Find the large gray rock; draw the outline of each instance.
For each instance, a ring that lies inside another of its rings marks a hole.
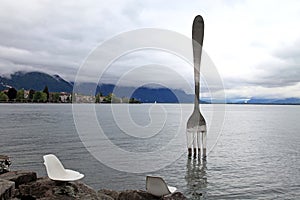
[[[148,193],[144,191],[138,190],[126,190],[121,192],[120,193],[118,199],[119,200],[158,200],[161,198],[151,195],[153,194]]]
[[[3,179],[8,180],[14,182],[15,182],[15,187],[17,188],[22,184],[26,184],[31,182],[37,180],[37,174],[35,172],[29,171],[11,171],[0,175],[0,179]]]
[[[102,200],[114,200],[114,198],[110,196],[106,195],[102,193],[98,193],[98,198]]]
[[[86,185],[80,182],[61,182],[53,181],[48,178],[43,177],[45,178],[40,178],[35,182],[30,183],[28,184],[24,184],[19,186],[19,193],[17,197],[23,199],[40,199],[47,200],[54,199],[61,200],[82,199],[86,199],[97,200],[99,199],[96,192],[93,189]]]
[[[13,171],[0,175],[0,180],[3,179],[5,180],[0,181],[0,200],[4,199],[8,199],[13,196],[14,199],[31,199],[50,200],[54,199],[61,200],[74,200],[78,199],[93,200],[183,200],[187,199],[183,194],[178,192],[164,197],[157,197],[150,194],[145,191],[139,190],[134,190],[116,191],[104,189],[100,190],[97,192],[90,187],[78,181],[74,182],[65,182],[53,181],[46,177],[38,178],[38,180],[35,172],[25,171]]]
[[[102,189],[98,191],[98,196],[103,198],[104,199],[109,197],[113,199],[114,200],[114,199],[118,199],[120,192],[112,190],[106,189]]]
[[[0,200],[4,200],[9,199],[13,196],[15,187],[15,183],[14,182],[2,179],[0,179]]]
[[[175,192],[175,193],[169,195],[165,195],[167,196],[162,197],[162,200],[187,200],[187,199],[183,194],[179,192]]]
[[[157,197],[150,194],[145,191],[139,190],[131,190],[119,191],[119,192],[111,190],[103,189],[102,189],[98,191],[98,195],[100,199],[102,198],[106,200],[185,200],[187,199],[182,193],[178,192],[162,197]]]

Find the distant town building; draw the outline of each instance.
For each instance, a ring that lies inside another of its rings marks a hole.
[[[24,99],[27,99],[29,95],[29,90],[24,90]]]
[[[87,95],[83,95],[75,93],[75,95],[74,102],[77,103],[95,103],[95,96]]]
[[[61,92],[59,96],[60,100],[60,102],[65,103],[67,103],[71,101],[72,97],[73,96],[69,93],[63,92]]]

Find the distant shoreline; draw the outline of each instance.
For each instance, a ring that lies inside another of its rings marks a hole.
[[[120,105],[121,104],[155,104],[153,101],[153,103],[149,102],[143,103],[144,102],[136,103],[95,103],[71,102],[56,102],[58,103],[52,102],[0,102],[0,104],[46,104],[44,105],[49,104],[92,104],[103,105],[116,104]],[[300,104],[281,103],[204,103],[201,105],[296,105],[300,105]],[[171,103],[169,102],[165,103],[161,102],[156,104],[192,104],[194,103],[175,103],[177,102]]]

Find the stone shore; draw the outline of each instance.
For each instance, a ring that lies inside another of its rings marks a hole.
[[[27,171],[12,171],[0,175],[0,200],[5,200],[9,199],[18,200],[18,199],[25,200],[51,200],[55,199],[60,200],[71,200],[75,199],[92,200],[183,200],[187,199],[182,193],[178,192],[162,197],[156,197],[150,194],[145,191],[139,190],[135,190],[115,191],[106,189],[102,189],[97,191],[85,184],[79,181],[71,182],[65,182],[53,181],[46,177],[41,177],[37,178],[37,174],[35,172]]]

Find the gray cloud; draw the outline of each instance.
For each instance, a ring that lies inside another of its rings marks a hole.
[[[155,1],[115,0],[104,2],[94,0],[76,1],[67,0],[63,1],[43,1],[29,0],[25,1],[7,0],[2,0],[0,8],[0,74],[8,74],[18,71],[42,71],[52,74],[58,74],[69,81],[73,81],[79,67],[90,52],[100,43],[120,33],[139,28],[152,27],[169,29],[186,35],[190,38],[192,19],[197,14],[203,14],[206,24],[204,45],[211,53],[212,58],[220,58],[219,62],[220,72],[224,68],[230,72],[224,75],[225,88],[229,96],[255,96],[258,90],[262,87],[261,93],[278,95],[277,91],[282,91],[287,88],[283,95],[295,94],[294,90],[298,89],[300,73],[300,41],[299,37],[300,29],[293,24],[299,15],[296,9],[297,1],[292,1],[288,4],[278,1],[277,3],[244,1],[219,1],[215,2],[201,1],[187,3],[183,2],[166,1],[162,2]],[[179,61],[172,56],[159,52],[154,53],[144,52],[143,53],[130,55],[117,61],[109,68],[102,80],[109,83],[117,81],[124,73],[138,66],[154,64],[169,66],[186,79],[189,84],[193,85],[193,71],[183,61]],[[132,85],[141,84],[145,81],[157,81],[190,91],[179,82],[174,82],[174,78],[168,75],[168,71],[156,68],[155,70],[150,70],[129,76],[124,84]],[[237,69],[247,69],[242,65],[251,59],[257,59],[257,62],[248,67],[249,74],[234,74]],[[263,59],[251,56],[251,48],[265,52],[270,58]],[[82,81],[89,81],[96,77],[87,74]],[[278,29],[278,25],[286,25],[282,34]],[[272,3],[272,10],[260,9]],[[282,19],[278,20],[278,11],[282,14]],[[281,39],[283,33],[288,34],[285,38]],[[246,58],[238,62],[233,62],[240,58]],[[230,59],[234,61],[225,64]],[[204,86],[203,91],[208,92]],[[221,88],[215,88],[217,92]],[[249,57],[245,56],[249,53]]]
[[[242,95],[246,89],[247,91],[250,87],[252,91],[258,91],[257,94],[253,94],[245,93],[246,95],[241,97],[263,96],[258,90],[263,90],[265,95],[281,97],[299,97],[298,91],[300,82],[300,39],[296,39],[296,41],[288,45],[282,45],[281,48],[277,48],[270,52],[272,60],[265,62],[260,63],[253,67],[253,73],[245,77],[225,78],[224,81],[225,85],[225,89],[229,91],[230,95],[232,95],[232,91],[236,92],[235,96],[239,96],[239,91]],[[275,91],[281,91],[282,94],[279,94]],[[284,92],[282,91],[286,88]],[[269,94],[265,93],[269,92]]]
[[[244,78],[226,79],[224,80],[226,88],[228,89],[230,88],[234,88],[242,86],[258,86],[268,88],[274,88],[279,87],[290,86],[298,84],[300,81],[300,76],[299,78],[300,70],[299,65],[287,65],[283,67],[271,66],[268,67],[268,71],[265,71],[261,74],[257,74],[254,80],[252,77],[247,79],[248,78]]]
[[[65,1],[61,2],[37,1],[30,0],[25,2],[7,1],[2,1],[0,8],[0,23],[2,24],[0,28],[0,56],[2,61],[12,63],[9,68],[2,65],[1,71],[12,72],[19,70],[22,65],[25,71],[35,69],[64,75],[72,71],[74,77],[76,71],[81,63],[88,54],[98,43],[111,36],[112,33],[116,33],[135,24],[130,19],[138,16],[138,12],[130,12],[136,10],[136,5],[117,2],[111,5],[107,5],[95,6],[100,3],[97,1]],[[124,16],[121,11],[126,8],[129,11]]]

